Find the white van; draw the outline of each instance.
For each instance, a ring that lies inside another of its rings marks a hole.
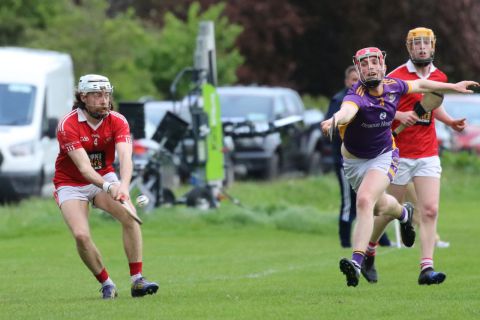
[[[71,57],[67,54],[50,51],[24,48],[0,47],[0,200],[14,200],[33,195],[39,195],[44,184],[51,181],[54,173],[55,160],[58,153],[58,144],[56,140],[56,127],[60,118],[72,109],[74,90],[73,67]]]

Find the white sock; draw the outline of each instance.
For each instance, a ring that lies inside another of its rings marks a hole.
[[[106,286],[107,285],[111,285],[115,286],[114,282],[112,281],[110,277],[108,277],[107,280],[102,283],[102,287]]]
[[[142,278],[142,274],[140,273],[133,275],[131,277],[132,282],[134,282],[139,279]]]

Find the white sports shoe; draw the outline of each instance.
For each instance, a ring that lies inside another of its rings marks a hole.
[[[450,246],[450,242],[442,241],[443,240],[439,240],[437,241],[436,242],[436,247],[439,248],[449,248]]]

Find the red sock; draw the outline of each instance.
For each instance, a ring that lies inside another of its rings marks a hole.
[[[369,256],[375,256],[376,254],[376,249],[378,245],[378,242],[369,242],[366,252],[366,255]]]
[[[96,279],[101,283],[105,282],[109,277],[108,273],[104,267],[99,274],[95,275]]]
[[[428,268],[433,268],[433,259],[431,258],[422,258],[421,261],[420,265],[421,271]]]
[[[141,261],[139,262],[135,262],[129,263],[130,273],[131,276],[141,273],[142,273],[142,263]]]

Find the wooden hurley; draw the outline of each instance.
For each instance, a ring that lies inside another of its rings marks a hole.
[[[429,93],[425,93],[421,101],[416,103],[414,108],[414,112],[416,113],[418,117],[422,117],[425,114],[441,106],[444,97],[443,94],[438,93],[434,92]],[[393,136],[395,137],[407,127],[403,124],[400,124],[393,132]]]

